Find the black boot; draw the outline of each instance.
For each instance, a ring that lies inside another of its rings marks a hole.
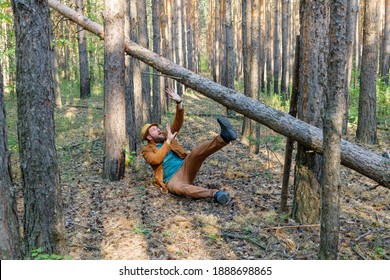
[[[221,128],[221,132],[220,135],[226,143],[230,143],[232,141],[237,139],[237,134],[234,129],[226,118],[217,118],[217,120]]]
[[[217,191],[214,196],[214,202],[218,203],[222,205],[226,205],[231,199],[230,194],[226,192],[221,191]]]

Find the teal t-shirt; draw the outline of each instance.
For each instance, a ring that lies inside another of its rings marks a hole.
[[[184,159],[180,158],[177,154],[170,150],[163,160],[163,180],[166,185],[172,177],[178,170],[182,165],[184,161]],[[159,150],[162,146],[162,144],[156,144],[157,147]]]

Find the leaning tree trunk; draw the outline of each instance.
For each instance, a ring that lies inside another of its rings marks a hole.
[[[230,108],[235,111],[268,127],[276,132],[291,138],[317,153],[322,153],[323,149],[322,137],[322,130],[316,127],[306,123],[289,115],[243,95],[188,70],[159,55],[152,52],[140,46],[133,42],[129,41],[125,43],[125,51],[130,55],[148,64],[162,73],[170,76],[185,85],[197,91],[219,103]],[[390,160],[361,147],[341,139],[341,164],[358,172],[374,180],[385,187],[390,189]],[[82,17],[74,11],[66,6],[54,0],[49,0],[50,6],[64,15],[76,23],[82,25],[88,30],[104,40],[104,34],[103,27],[85,17]]]
[[[327,51],[328,53],[327,44],[328,1],[301,1],[301,17],[300,76],[298,108],[298,118],[303,121],[320,128],[322,127],[323,105],[324,92],[326,87]],[[322,170],[322,157],[306,146],[299,144],[298,146],[295,170],[294,195],[294,199],[292,213],[293,218],[304,223],[317,223],[320,218],[320,181]]]
[[[330,40],[329,47],[328,72],[328,85],[326,95],[325,113],[324,120],[323,175],[321,183],[321,222],[319,259],[337,259],[338,255],[338,249],[340,225],[340,144],[342,131],[343,101],[346,74],[345,69],[347,58],[346,43],[345,39],[346,31],[346,9],[345,0],[331,0],[329,35]]]
[[[63,254],[66,245],[65,240],[65,230],[63,218],[62,192],[60,182],[60,174],[58,168],[55,141],[54,106],[54,89],[51,52],[50,47],[50,20],[49,7],[47,1],[19,1],[13,0],[12,5],[13,9],[16,40],[17,79],[16,86],[18,109],[18,133],[20,157],[20,164],[23,181],[22,181],[24,196],[24,235],[27,255],[34,249],[41,248],[46,252]]]
[[[363,50],[361,66],[360,88],[358,117],[358,122],[356,134],[356,141],[367,144],[377,144],[377,129],[376,106],[376,84],[378,60],[378,39],[379,7],[379,1],[366,1],[365,4],[364,25],[363,42]]]
[[[126,144],[125,113],[125,84],[125,70],[124,41],[124,29],[125,25],[124,18],[124,9],[123,0],[105,0],[105,31],[106,37],[104,49],[104,55],[105,59],[104,68],[104,86],[105,96],[104,100],[105,114],[105,148],[103,168],[103,177],[112,181],[116,181],[120,180],[124,177],[125,163],[125,153],[124,148]]]
[[[0,260],[13,259],[19,259],[22,257],[21,242],[20,238],[18,217],[15,197],[11,173],[10,155],[7,143],[6,120],[4,102],[3,80],[1,63],[0,65]]]

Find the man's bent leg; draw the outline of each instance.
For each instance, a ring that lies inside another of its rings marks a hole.
[[[220,137],[222,136],[217,136],[212,140],[196,147],[189,153],[185,159],[181,168],[183,172],[183,178],[186,182],[191,183],[193,182],[202,164],[207,157],[226,146],[228,144]]]
[[[198,198],[212,198],[218,190],[216,189],[208,189],[201,187],[193,185],[187,181],[186,175],[185,177],[184,175],[184,171],[181,167],[177,173],[173,176],[169,182],[168,181],[167,187],[170,192],[177,195],[185,197]]]

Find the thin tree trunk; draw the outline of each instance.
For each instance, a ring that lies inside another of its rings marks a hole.
[[[284,164],[282,185],[281,198],[281,212],[287,212],[288,189],[292,159],[293,148],[294,142],[291,138],[287,138],[286,144]],[[299,43],[300,39],[298,35],[296,38],[295,58],[294,67],[293,86],[292,93],[290,101],[290,107],[289,114],[295,118],[297,114],[297,106],[299,95],[299,76],[300,60],[299,61],[300,44]]]
[[[141,125],[136,123],[135,101],[134,82],[134,63],[135,59],[128,55],[125,58],[125,87],[126,121],[126,130],[129,149],[130,152],[137,152],[137,136],[139,135],[138,130]],[[130,12],[131,6],[130,1],[125,1],[125,40],[132,40],[132,34],[135,30],[130,28],[131,20]]]
[[[135,135],[132,135],[130,139],[135,138],[136,146],[136,150],[142,143],[142,139],[139,133],[144,123],[148,121],[144,119],[143,113],[145,109],[147,111],[146,105],[143,100],[142,91],[142,81],[141,77],[142,75],[140,65],[140,61],[131,57],[130,62],[129,72],[132,77],[132,86],[129,88],[133,90],[134,106],[134,113],[135,127],[134,129]],[[139,24],[137,20],[137,13],[136,0],[130,0],[129,8],[130,12],[130,40],[134,42],[138,42],[138,34],[137,29]],[[135,146],[132,143],[131,146]]]
[[[279,77],[280,71],[279,73],[280,67],[280,61],[279,40],[279,1],[281,0],[274,0],[274,43],[273,47],[274,51],[273,55],[274,63],[274,76],[273,74],[274,82],[274,92],[275,94],[279,94]]]
[[[19,1],[13,0],[12,5],[14,16],[16,43],[16,51],[17,69],[16,86],[18,109],[18,134],[20,157],[20,166],[23,179],[22,183],[24,195],[24,234],[26,254],[30,254],[33,249],[41,248],[48,253],[64,254],[66,245],[63,214],[62,195],[55,142],[54,105],[54,97],[52,60],[50,48],[50,17],[48,1]]]
[[[340,143],[342,131],[343,99],[345,91],[345,84],[346,74],[345,67],[347,59],[347,48],[345,39],[346,35],[346,0],[332,0],[330,10],[330,19],[329,36],[330,40],[328,66],[328,85],[326,93],[327,97],[325,107],[324,127],[323,136],[323,176],[321,182],[321,222],[319,259],[338,259],[338,251],[340,224]]]
[[[143,122],[150,122],[151,118],[152,104],[151,97],[150,74],[150,70],[149,66],[141,62],[140,64],[141,78],[142,83],[143,115]],[[145,48],[149,48],[148,26],[147,19],[146,4],[146,0],[136,0],[137,10],[137,16],[138,38],[138,43]]]
[[[233,36],[232,15],[232,4],[231,0],[226,0],[225,5],[225,35],[226,49],[225,53],[226,53],[225,59],[226,63],[224,63],[226,70],[226,86],[234,90],[235,57],[234,48]],[[233,112],[227,108],[227,115],[229,116],[233,115]]]
[[[156,0],[153,0],[152,5],[152,10],[153,40],[153,51],[158,54],[160,54],[161,50],[160,22],[160,1]],[[153,69],[153,106],[152,123],[161,123],[161,108],[160,87],[160,79],[159,72],[155,69]]]
[[[380,74],[384,79],[387,84],[389,84],[389,80],[390,60],[390,0],[385,0],[385,25],[383,33],[383,41],[382,45],[383,53],[383,57],[381,60],[381,65],[382,63],[381,70],[382,70]]]
[[[3,95],[4,97],[4,91],[2,71],[2,67],[0,62],[0,233],[0,260],[10,260],[21,259],[22,255],[22,249],[19,228],[19,224],[14,191],[11,172],[10,154],[8,149],[7,138],[5,109]]]
[[[125,52],[157,69],[162,73],[170,76],[191,88],[221,104],[230,108],[268,127],[276,132],[291,138],[317,153],[322,153],[323,147],[322,138],[322,130],[316,127],[257,101],[236,92],[186,69],[161,56],[150,51],[131,41],[125,43]],[[361,147],[341,139],[341,164],[354,170],[374,180],[383,186],[390,189],[390,160]],[[64,5],[54,0],[49,0],[50,6],[78,24],[82,25],[88,30],[103,39],[104,39],[103,27],[87,18],[80,17],[76,12]]]
[[[251,0],[242,0],[242,34],[243,50],[242,48],[243,56],[243,61],[244,67],[243,65],[244,77],[244,95],[250,97],[250,58],[251,36]],[[242,129],[242,143],[249,146],[250,128],[250,119],[244,116],[243,124]]]
[[[351,78],[353,63],[353,45],[355,40],[356,32],[356,21],[355,10],[353,10],[357,8],[357,0],[347,0],[347,14],[346,21],[347,19],[346,27],[347,55],[346,73],[345,84],[345,91],[343,101],[343,108],[342,106],[343,114],[343,123],[342,134],[345,135],[347,134],[348,122],[348,114],[349,102],[350,90]]]
[[[359,101],[358,120],[356,135],[356,140],[362,143],[369,144],[377,144],[377,129],[376,106],[376,84],[378,60],[378,41],[379,5],[378,1],[365,1],[364,29],[363,40],[363,49],[361,70],[360,89]]]
[[[286,100],[288,96],[287,91],[287,69],[288,71],[287,65],[288,49],[287,18],[287,6],[290,2],[287,0],[282,0],[282,65],[281,86],[281,94],[285,101]]]
[[[104,100],[105,114],[104,124],[105,130],[105,147],[103,167],[103,178],[113,181],[119,181],[124,177],[125,163],[126,128],[125,113],[125,70],[124,43],[124,30],[125,26],[124,17],[124,5],[123,0],[105,0],[105,28],[104,32],[106,38],[104,48],[104,53],[105,61],[104,66],[105,70],[104,77],[104,86],[105,96]]]
[[[267,30],[266,51],[266,70],[267,76],[266,74],[267,84],[267,95],[269,96],[271,93],[272,73],[272,63],[273,65],[272,58],[272,45],[271,24],[272,26],[271,17],[271,1],[267,1],[266,6],[266,14]]]
[[[82,27],[78,26],[77,31],[78,46],[79,54],[80,79],[80,98],[85,99],[90,97],[90,85],[89,72],[88,59],[87,46],[85,30]],[[83,0],[76,0],[76,9],[80,14],[84,14],[84,5]]]
[[[251,56],[250,61],[250,95],[253,100],[258,100],[259,88],[259,45],[260,37],[259,14],[259,0],[252,0],[251,9],[251,43],[250,52]],[[250,146],[250,151],[255,154],[259,153],[259,140],[257,137],[256,128],[257,124],[255,121],[251,121]]]

